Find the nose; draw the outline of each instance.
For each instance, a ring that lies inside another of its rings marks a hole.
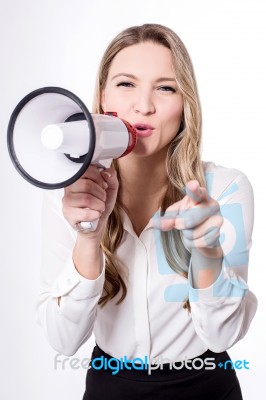
[[[148,91],[141,91],[136,97],[134,104],[134,109],[135,113],[139,113],[143,115],[149,115],[155,113],[156,110],[154,102],[152,97],[152,93],[151,93]]]

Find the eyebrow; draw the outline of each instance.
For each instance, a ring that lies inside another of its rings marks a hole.
[[[121,73],[114,75],[111,80],[113,80],[118,77],[122,76],[130,78],[136,80],[138,80],[138,78],[132,74],[124,73]],[[154,82],[158,83],[167,81],[176,82],[176,79],[172,77],[161,77],[155,80],[157,81]]]

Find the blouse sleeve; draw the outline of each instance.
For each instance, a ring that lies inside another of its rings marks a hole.
[[[255,296],[249,289],[247,283],[248,273],[249,253],[252,242],[252,237],[254,213],[254,200],[252,187],[246,176],[240,173],[223,191],[216,200],[220,203],[220,210],[224,220],[221,228],[220,243],[224,253],[222,270],[219,276],[212,286],[204,289],[197,289],[192,287],[191,271],[189,267],[189,297],[191,308],[191,313],[196,332],[203,341],[208,345],[209,349],[215,352],[222,352],[234,345],[239,340],[244,337],[256,312],[257,306],[257,300]]]
[[[80,346],[91,336],[95,319],[97,305],[102,293],[105,276],[105,262],[103,253],[101,276],[94,280],[87,279],[78,273],[72,261],[72,252],[76,238],[76,233],[70,226],[64,218],[61,209],[61,205],[62,191],[48,192],[44,194],[43,207],[43,236],[42,240],[43,246],[41,277],[41,287],[39,297],[36,306],[36,321],[41,326],[50,345],[57,351],[65,355],[70,356],[76,353]],[[60,307],[58,304],[57,298],[61,296]]]

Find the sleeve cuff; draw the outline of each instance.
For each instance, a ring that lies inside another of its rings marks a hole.
[[[100,276],[94,280],[87,279],[80,274],[75,267],[73,262],[72,257],[69,257],[66,267],[56,280],[52,288],[51,295],[54,298],[60,297],[68,294],[68,295],[77,300],[81,300],[85,299],[92,298],[98,295],[102,292],[105,279],[105,257],[103,252],[102,255],[102,270]]]
[[[233,268],[226,267],[223,262],[223,266],[220,274],[214,283],[210,286],[206,288],[202,289],[193,288],[192,283],[192,277],[190,271],[188,276],[189,290],[189,302],[201,301],[207,303],[212,303],[223,302],[227,299],[232,298],[241,298],[245,296],[249,288],[245,280],[236,273]]]

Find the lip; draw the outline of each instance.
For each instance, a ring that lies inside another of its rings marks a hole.
[[[137,123],[132,126],[136,129],[137,135],[139,137],[147,137],[151,135],[152,135],[153,131],[155,128],[148,124],[141,123]]]

